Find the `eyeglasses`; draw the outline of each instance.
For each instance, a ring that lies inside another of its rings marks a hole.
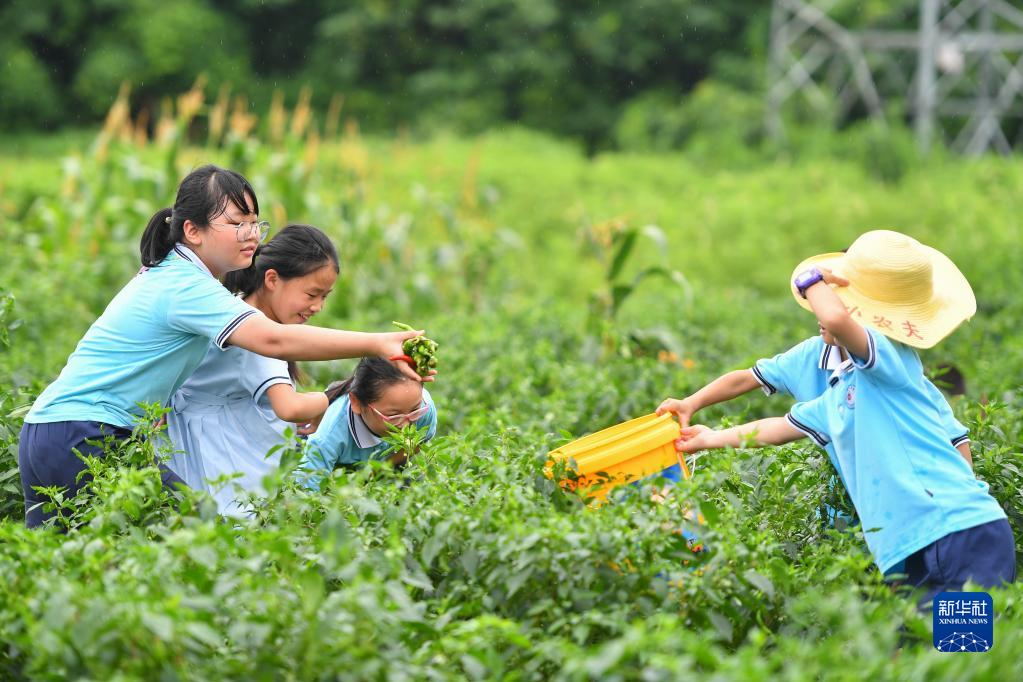
[[[371,405],[369,405],[370,409],[379,417],[389,424],[398,425],[405,423],[415,422],[428,412],[429,407],[423,400],[420,407],[410,413],[394,415],[385,415]]]
[[[216,225],[234,228],[238,242],[244,242],[250,239],[254,236],[261,242],[265,239],[269,232],[271,224],[267,221],[246,221],[238,223],[215,223],[211,222],[210,225]]]

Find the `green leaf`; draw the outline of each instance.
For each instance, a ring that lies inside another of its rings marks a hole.
[[[717,525],[720,521],[720,511],[709,501],[704,499],[699,505],[701,513],[709,526]]]
[[[422,546],[422,560],[427,567],[431,566],[438,555],[446,546],[447,542],[446,533],[442,530],[438,529]]]
[[[747,581],[766,595],[770,599],[774,599],[774,586],[770,580],[753,569],[749,569],[743,574]]]
[[[616,315],[620,307],[624,302],[632,293],[634,290],[634,285],[626,284],[619,284],[612,287],[612,299],[611,312],[612,316]]]
[[[634,248],[639,232],[634,228],[629,228],[615,236],[616,247],[606,276],[607,282],[613,282],[617,279]]]
[[[731,642],[733,637],[734,629],[732,623],[727,617],[716,611],[710,611],[707,615],[723,640],[727,642]]]
[[[198,564],[209,570],[216,570],[218,563],[218,556],[215,550],[210,545],[194,545],[188,548],[187,553],[190,558]]]
[[[142,624],[148,629],[159,639],[166,641],[172,640],[174,633],[174,625],[172,620],[165,615],[148,611],[144,611],[141,616]]]
[[[186,624],[184,629],[187,634],[198,642],[212,649],[218,649],[223,643],[223,636],[204,622],[193,621]]]

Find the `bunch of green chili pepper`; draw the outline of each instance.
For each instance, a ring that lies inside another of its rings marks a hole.
[[[404,341],[403,348],[405,355],[395,356],[391,360],[403,360],[413,367],[420,376],[427,376],[431,369],[435,369],[437,364],[436,355],[438,344],[434,341],[424,336],[418,336]],[[406,331],[415,331],[411,326],[395,321],[392,323],[400,329]]]

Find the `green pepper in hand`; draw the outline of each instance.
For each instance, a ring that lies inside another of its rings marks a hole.
[[[437,367],[436,355],[438,344],[434,341],[424,336],[418,336],[407,340],[403,344],[404,356],[397,356],[392,359],[399,359],[408,362],[420,376],[427,376],[431,370]],[[392,323],[400,329],[406,331],[416,331],[411,326],[395,321]]]

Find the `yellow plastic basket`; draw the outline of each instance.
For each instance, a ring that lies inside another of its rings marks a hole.
[[[553,478],[553,465],[566,459],[579,478],[566,478],[558,482],[566,489],[586,490],[598,500],[604,500],[610,491],[616,487],[658,473],[675,464],[680,464],[684,476],[689,479],[690,473],[683,459],[678,456],[673,443],[678,438],[680,427],[671,414],[657,415],[651,414],[611,427],[569,443],[550,452],[546,474]]]

